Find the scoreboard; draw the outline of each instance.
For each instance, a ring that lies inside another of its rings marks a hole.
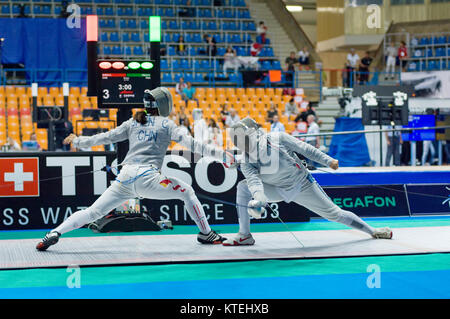
[[[159,72],[156,72],[155,62],[150,60],[134,60],[130,61],[120,60],[97,60],[97,94],[98,108],[143,108],[143,98],[145,90],[155,88],[156,79],[160,77]]]

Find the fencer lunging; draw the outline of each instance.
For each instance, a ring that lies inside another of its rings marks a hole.
[[[122,168],[117,178],[111,185],[89,208],[75,212],[60,225],[48,233],[37,246],[37,250],[44,250],[56,243],[61,235],[98,219],[102,217],[128,199],[137,197],[162,200],[167,199],[179,199],[183,201],[190,216],[195,222],[200,230],[197,237],[198,241],[204,244],[219,244],[225,239],[210,228],[202,206],[195,194],[191,186],[174,177],[163,176],[160,171],[169,144],[174,141],[200,155],[214,157],[221,161],[231,163],[234,157],[220,149],[198,142],[188,135],[171,120],[167,118],[172,108],[172,96],[167,88],[158,88],[146,93],[144,100],[145,111],[138,112],[131,118],[113,130],[88,137],[83,136],[77,137],[72,134],[65,139],[66,144],[72,143],[77,148],[105,144],[109,144],[129,140],[129,151],[121,164]]]
[[[230,133],[235,145],[242,153],[242,158],[239,164],[245,179],[238,183],[236,200],[239,223],[239,231],[237,235],[224,241],[223,246],[253,245],[255,241],[250,232],[250,215],[260,219],[268,203],[281,201],[294,202],[329,220],[338,222],[362,231],[376,238],[392,239],[392,232],[388,227],[374,229],[353,213],[342,209],[329,198],[302,163],[295,153],[299,153],[305,157],[333,169],[338,169],[338,161],[334,159],[310,145],[297,139],[290,135],[283,132],[272,132],[267,134],[259,128],[258,124],[252,118],[246,118],[231,127]]]

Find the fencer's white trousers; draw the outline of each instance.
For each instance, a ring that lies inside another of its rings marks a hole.
[[[114,182],[107,189],[89,208],[75,212],[60,225],[55,230],[62,234],[90,223],[104,216],[127,200],[134,198],[142,198],[162,200],[171,199],[178,199],[183,201],[190,216],[198,226],[201,232],[208,234],[211,230],[201,204],[197,198],[191,186],[176,178],[164,176],[153,166],[145,165],[125,165],[122,169]]]
[[[386,73],[391,73],[392,75],[395,71],[395,67],[396,61],[395,57],[389,56],[387,57],[386,66]]]
[[[353,213],[342,209],[333,202],[314,179],[310,176],[298,186],[299,192],[295,194],[292,201],[306,208],[320,216],[328,220],[342,223],[348,226],[366,232],[372,236],[374,229]],[[248,202],[253,198],[247,184],[246,179],[238,183],[237,190],[237,196],[236,201],[240,227],[239,232],[243,234],[250,234],[250,217],[247,210]],[[280,193],[281,190],[274,186],[264,183],[264,192],[269,202],[280,202],[285,200]],[[295,214],[295,210],[291,213]]]

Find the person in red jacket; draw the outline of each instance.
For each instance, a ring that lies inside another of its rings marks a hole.
[[[406,72],[406,68],[408,55],[406,44],[404,41],[401,41],[401,44],[399,48],[398,49],[398,56],[402,70]]]

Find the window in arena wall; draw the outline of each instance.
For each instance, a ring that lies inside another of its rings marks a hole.
[[[382,6],[383,4],[383,0],[348,0],[348,6],[351,7],[362,6],[377,5]]]
[[[420,4],[424,4],[424,0],[391,0],[391,5],[403,5]]]

